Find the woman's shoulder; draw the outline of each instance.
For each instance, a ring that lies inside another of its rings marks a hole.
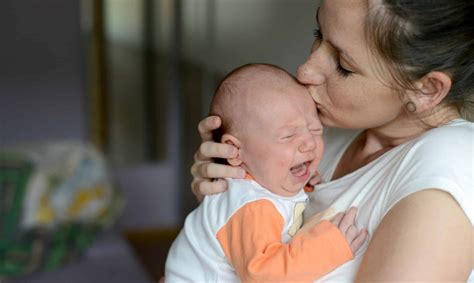
[[[460,136],[469,137],[473,138],[474,130],[474,123],[463,119],[456,119],[449,122],[444,125],[437,127],[427,131],[426,136],[438,136],[442,135],[443,136],[446,134]]]
[[[454,120],[445,125],[429,130],[424,134],[412,142],[412,145],[418,147],[419,153],[433,153],[445,155],[454,152],[463,152],[468,157],[472,158],[472,151],[474,144],[474,123],[465,120],[457,119],[459,120]]]
[[[386,211],[396,203],[410,194],[426,189],[438,189],[450,193],[464,210],[471,221],[474,221],[474,208],[473,204],[474,196],[472,190],[474,183],[474,145],[474,123],[462,120],[455,120],[447,124],[430,130],[418,138],[401,146],[400,150],[395,152],[392,165],[393,183],[387,190],[388,195],[385,199]]]
[[[450,171],[457,171],[472,168],[474,157],[474,123],[463,120],[454,120],[448,124],[435,128],[429,130],[419,137],[412,140],[400,146],[394,151],[393,156],[397,162],[400,162],[402,168],[415,172],[417,168],[420,169],[420,174],[429,174],[430,171],[442,171],[446,173]]]

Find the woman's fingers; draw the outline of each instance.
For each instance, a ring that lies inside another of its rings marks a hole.
[[[227,183],[225,180],[221,179],[217,179],[214,181],[210,181],[207,179],[196,179],[191,183],[192,190],[196,197],[199,202],[201,202],[204,196],[207,195],[215,194],[223,192],[228,189],[227,188]]]
[[[192,190],[196,197],[199,202],[203,199],[204,195],[216,194],[225,191],[227,188],[227,182],[222,178],[241,178],[245,177],[245,170],[239,167],[235,167],[231,166],[207,162],[202,162],[200,163],[195,163],[191,168],[191,173],[194,178],[191,184]],[[211,179],[215,179],[214,181]]]
[[[238,154],[238,149],[231,145],[218,143],[213,141],[212,131],[219,128],[221,125],[221,119],[217,116],[209,116],[201,121],[198,126],[199,133],[203,142],[194,156],[194,163],[191,168],[191,172],[193,179],[191,186],[193,192],[198,200],[201,201],[205,195],[220,193],[227,189],[227,182],[222,178],[242,178],[245,176],[245,172],[242,168],[213,163],[215,158],[224,158],[222,159],[235,158]]]
[[[201,163],[195,163],[191,168],[191,172],[192,176],[196,179],[210,179],[208,180],[215,178],[245,178],[245,170],[240,167],[233,167],[233,166],[214,163],[208,162],[203,162]]]
[[[231,145],[208,141],[202,143],[199,148],[194,157],[196,162],[201,161],[207,161],[213,158],[222,158],[226,159],[229,158],[234,158],[237,156],[238,152],[237,148]]]
[[[209,116],[200,121],[198,125],[198,130],[201,137],[202,141],[210,141],[213,139],[212,135],[212,131],[220,127],[221,125],[221,119],[217,116]]]

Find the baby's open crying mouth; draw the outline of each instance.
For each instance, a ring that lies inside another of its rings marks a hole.
[[[310,162],[306,162],[301,164],[300,164],[289,169],[294,176],[299,177],[305,175],[308,169],[309,163]]]

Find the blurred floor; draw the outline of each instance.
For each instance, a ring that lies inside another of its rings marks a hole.
[[[164,267],[168,251],[173,241],[179,233],[179,229],[145,229],[145,230],[126,232],[125,236],[130,244],[143,267],[148,273],[151,278],[156,282],[164,275]]]

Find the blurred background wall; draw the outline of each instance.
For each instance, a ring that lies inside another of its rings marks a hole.
[[[189,187],[191,179],[189,172],[198,143],[197,124],[207,113],[208,104],[216,84],[225,73],[238,66],[250,62],[264,62],[280,65],[293,73],[309,52],[315,22],[314,17],[318,1],[312,0],[57,0],[1,0],[0,5],[0,33],[2,37],[0,48],[0,145],[55,139],[76,139],[96,144],[109,159],[115,181],[126,197],[127,207],[118,225],[124,229],[139,229],[151,227],[175,227],[181,225],[186,214],[197,205]]]
[[[87,114],[85,91],[82,66],[80,17],[78,1],[67,1],[55,0],[39,1],[35,0],[29,1],[1,0],[0,5],[0,34],[1,38],[0,53],[0,144],[56,138],[71,138],[85,140],[87,136],[86,120]]]

